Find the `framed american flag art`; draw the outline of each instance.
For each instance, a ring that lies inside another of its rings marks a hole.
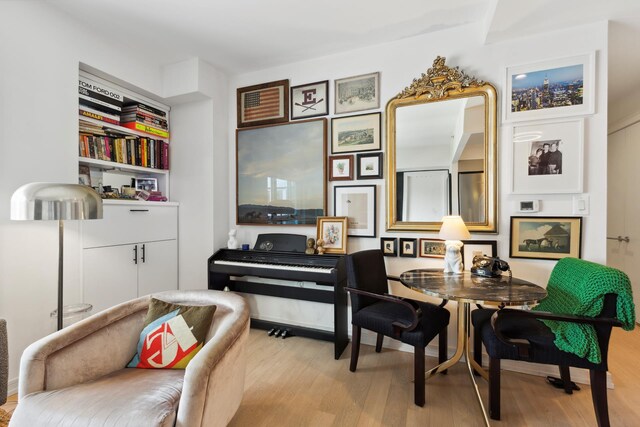
[[[264,125],[288,122],[289,114],[289,80],[280,80],[272,82],[240,88],[237,89],[237,124],[238,128]]]

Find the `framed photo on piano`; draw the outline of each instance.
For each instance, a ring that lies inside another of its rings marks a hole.
[[[347,217],[343,216],[344,217],[318,217],[317,222],[317,245],[320,240],[324,241],[322,245],[324,252],[328,254],[346,254],[347,248]]]

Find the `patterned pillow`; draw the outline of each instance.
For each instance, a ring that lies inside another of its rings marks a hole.
[[[190,361],[204,345],[206,335],[211,325],[216,306],[192,306],[173,304],[152,298],[148,310],[138,344],[136,354],[126,367],[137,368],[163,368],[184,369]]]

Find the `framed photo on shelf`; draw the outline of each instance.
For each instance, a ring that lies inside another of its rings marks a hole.
[[[400,252],[399,257],[407,257],[416,258],[418,249],[417,246],[418,243],[416,238],[400,238]]]
[[[339,156],[329,156],[329,181],[353,180],[353,155],[341,155]]]
[[[296,86],[291,87],[291,120],[308,118],[329,115],[329,99],[328,80]]]
[[[345,216],[348,218],[348,237],[376,237],[376,185],[367,185],[355,186],[334,186],[334,215],[338,217]]]
[[[378,153],[365,153],[357,155],[357,179],[379,179],[383,177],[382,166],[382,152]]]
[[[136,190],[154,191],[158,191],[158,184],[156,178],[144,177],[146,178],[133,178],[135,184],[134,186]]]
[[[372,151],[376,151],[381,149],[381,138],[380,134],[381,124],[381,112],[335,118],[331,118],[332,138],[332,143],[331,147],[332,154],[353,152]]]
[[[583,189],[583,164],[584,122],[583,118],[513,124],[511,128],[513,157],[513,176],[512,187],[513,193],[524,194],[581,193]]]
[[[396,257],[398,253],[397,249],[398,239],[396,238],[384,237],[380,237],[381,250],[384,256]]]
[[[473,263],[473,258],[478,255],[481,256],[498,257],[497,248],[497,241],[493,240],[463,240],[462,254],[463,258],[464,269],[469,271]]]
[[[289,80],[280,80],[261,84],[239,88],[237,90],[237,127],[240,128],[273,124],[287,122],[289,121]]]
[[[581,243],[582,217],[522,217],[516,216],[511,218],[510,241],[510,258],[523,258],[556,260],[566,257],[581,258]]]
[[[326,119],[314,119],[305,121],[299,121],[283,124],[236,130],[236,223],[248,225],[315,225],[317,217],[326,215],[326,149],[327,123]]]
[[[592,53],[518,66],[506,67],[506,85],[503,122],[533,120],[591,114],[595,112],[595,57]]]
[[[347,246],[347,217],[317,217],[317,240],[323,240],[323,246],[325,249],[325,253],[332,254],[346,254]]]
[[[422,238],[419,240],[420,244],[420,257],[435,258],[444,258],[446,253],[445,241],[440,239]]]
[[[380,72],[373,73],[345,78],[335,80],[335,114],[341,114],[373,109],[380,108],[380,97],[379,93],[380,83]]]

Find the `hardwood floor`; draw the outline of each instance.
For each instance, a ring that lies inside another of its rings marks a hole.
[[[248,351],[249,358],[244,398],[231,426],[439,426],[482,426],[482,418],[463,363],[451,368],[448,375],[439,375],[427,381],[425,406],[421,408],[413,405],[412,354],[386,349],[377,355],[372,346],[362,345],[357,372],[349,372],[350,345],[338,361],[333,359],[333,347],[331,343],[295,337],[284,340],[267,336],[264,331],[251,330]],[[502,421],[491,421],[495,426],[592,426],[596,424],[589,386],[581,386],[582,390],[569,395],[548,385],[543,377],[502,371]],[[610,419],[613,426],[640,426],[640,328],[630,332],[615,328],[610,345],[610,368],[616,388],[608,391]],[[487,402],[487,383],[478,379],[485,406]],[[436,358],[427,358],[427,367],[436,365]]]

